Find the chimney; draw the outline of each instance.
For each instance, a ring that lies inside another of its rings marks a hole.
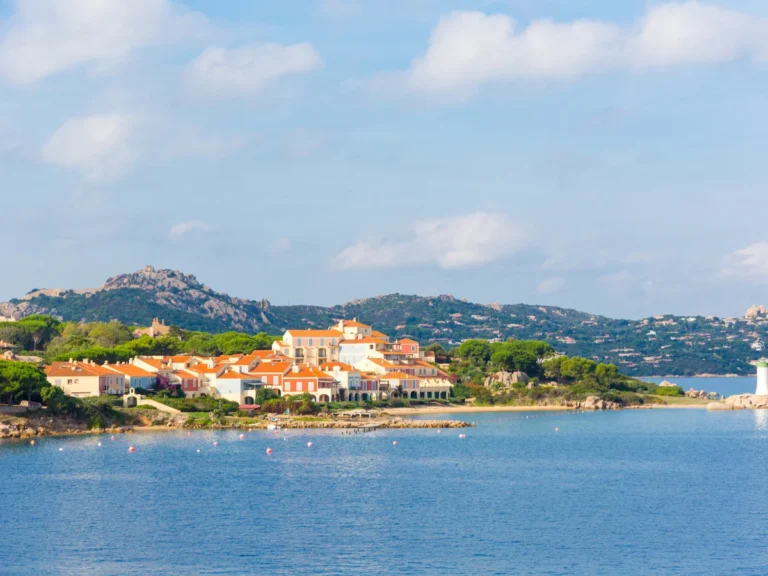
[[[299,371],[299,367],[298,365],[294,365],[292,368],[292,372],[294,373],[298,373]]]

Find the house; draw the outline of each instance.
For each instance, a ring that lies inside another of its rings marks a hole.
[[[339,343],[343,338],[343,332],[336,330],[287,330],[281,341],[276,341],[273,345],[273,350],[293,358],[297,364],[307,364],[313,366],[318,366],[324,362],[338,360]]]
[[[124,376],[105,366],[100,366],[90,361],[84,361],[55,362],[45,369],[47,379],[50,384],[61,388],[66,395],[77,397],[89,397],[110,394],[120,395],[125,391]]]
[[[230,369],[216,378],[216,385],[217,397],[236,402],[240,405],[255,405],[255,391],[263,387],[263,383],[260,378],[251,374],[245,374],[233,369]]]
[[[283,394],[299,395],[305,393],[310,393],[314,401],[323,402],[339,401],[339,384],[335,381],[333,377],[310,365],[305,364],[303,365],[294,365],[288,373],[283,378]]]
[[[350,321],[348,320],[342,320],[330,328],[331,329],[342,333],[344,340],[353,340],[373,336],[373,331],[371,326],[358,322],[356,318]]]
[[[166,373],[168,384],[177,386],[183,391],[186,398],[204,397],[206,394],[202,391],[203,385],[203,379],[201,375],[189,369],[179,369]]]
[[[138,329],[133,332],[133,336],[136,338],[146,335],[153,337],[164,336],[170,334],[170,326],[166,326],[165,320],[160,321],[158,318],[154,318],[150,327],[146,328]]]
[[[379,376],[372,373],[361,373],[360,390],[359,392],[351,392],[347,400],[356,401],[366,401],[370,400],[374,401],[388,399],[381,396],[379,385]]]
[[[116,372],[123,375],[126,389],[130,388],[151,390],[155,388],[157,383],[157,374],[139,367],[131,363],[118,363],[116,364],[108,364],[107,367]]]
[[[342,400],[349,399],[349,395],[360,391],[361,381],[361,372],[350,365],[340,362],[328,362],[321,365],[319,369],[332,377],[339,383],[340,389],[340,395]]]
[[[404,338],[395,342],[393,349],[401,352],[406,355],[414,357],[419,357],[419,343],[414,340],[408,338]]]
[[[281,396],[283,392],[283,378],[291,369],[291,362],[285,361],[265,360],[252,369],[249,373],[254,376],[259,377],[262,381],[264,387],[274,390]]]
[[[12,350],[16,348],[17,346],[11,343],[6,341],[0,340],[0,350]]]
[[[418,399],[420,388],[420,378],[400,371],[394,371],[379,376],[380,390],[388,389],[393,398],[401,395],[404,398]]]
[[[354,365],[372,356],[382,357],[380,351],[385,349],[389,345],[386,341],[380,338],[370,336],[368,337],[362,337],[354,339],[346,339],[341,341],[339,345],[339,361],[349,364]]]

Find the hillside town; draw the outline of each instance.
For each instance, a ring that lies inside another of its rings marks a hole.
[[[269,388],[279,395],[309,394],[313,401],[320,403],[344,401],[371,401],[395,399],[448,399],[452,384],[449,375],[435,366],[435,354],[422,351],[418,342],[411,339],[390,340],[389,336],[355,320],[342,320],[326,330],[290,329],[274,342],[271,350],[256,350],[250,353],[210,357],[190,355],[168,356],[137,356],[126,362],[98,364],[91,360],[55,362],[44,369],[49,383],[61,388],[66,395],[77,397],[126,394],[132,390],[154,390],[160,386],[179,388],[187,398],[206,397],[219,398],[235,402],[247,409],[255,405],[256,391]],[[164,334],[165,323],[156,319],[144,335]]]

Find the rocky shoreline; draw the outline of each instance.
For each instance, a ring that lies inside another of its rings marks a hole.
[[[84,424],[68,419],[46,418],[33,421],[23,417],[0,420],[0,439],[19,439],[46,436],[69,436],[99,434],[122,434],[147,431],[172,430],[186,429],[193,430],[222,430],[226,429],[247,430],[267,430],[277,425],[282,429],[341,429],[353,431],[363,431],[375,429],[416,429],[445,428],[450,429],[471,427],[475,424],[453,420],[416,420],[393,416],[381,417],[355,421],[332,419],[305,420],[300,418],[283,418],[276,422],[265,419],[254,421],[247,419],[231,419],[223,423],[215,422],[204,425],[188,423],[185,415],[173,415],[161,422],[116,426],[94,429],[90,429]]]
[[[729,397],[723,401],[719,402],[712,402],[707,405],[708,410],[726,411],[731,410],[741,410],[750,409],[757,410],[768,409],[768,396],[751,394],[742,394]]]

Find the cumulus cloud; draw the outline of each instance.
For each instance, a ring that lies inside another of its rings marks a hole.
[[[169,0],[16,0],[13,13],[5,27],[7,31],[0,41],[0,75],[17,84],[33,83],[53,74],[88,64],[104,69],[127,58],[134,51],[175,41],[181,38],[200,35],[208,28],[205,16],[185,10]]]
[[[393,268],[420,265],[436,265],[444,269],[462,269],[485,264],[507,258],[523,250],[527,244],[526,234],[523,228],[510,220],[506,215],[478,212],[472,214],[450,218],[421,220],[416,222],[405,239],[397,241],[359,242],[344,249],[333,260],[334,268],[346,270],[354,269]]]
[[[204,50],[202,54],[188,65],[186,72],[187,81],[192,87],[210,94],[225,96],[247,96],[259,93],[270,83],[282,77],[310,72],[319,69],[324,62],[313,46],[308,43],[287,45],[274,43],[248,45],[234,49],[227,49],[219,47],[210,47]]]
[[[175,224],[169,231],[169,237],[173,240],[180,240],[191,233],[198,232],[204,233],[210,231],[210,225],[204,221],[196,220]]]
[[[743,280],[762,283],[768,282],[768,242],[756,242],[742,249],[737,250],[725,258],[721,272],[721,277],[739,280]]]
[[[135,146],[136,118],[125,114],[107,114],[74,118],[67,121],[55,131],[44,146],[42,152],[42,159],[50,164],[82,173],[85,178],[91,181],[107,181],[119,178],[131,167],[139,155]]]
[[[377,87],[393,83],[406,91],[424,93],[447,93],[467,97],[481,84],[526,79],[555,79],[570,78],[622,69],[638,70],[697,64],[711,64],[741,59],[760,61],[768,60],[768,19],[693,1],[658,5],[650,8],[640,21],[627,28],[613,23],[589,20],[560,23],[549,20],[535,20],[523,29],[507,15],[478,12],[455,12],[442,17],[432,32],[426,52],[413,60],[408,71],[380,77],[376,82]]]
[[[552,294],[560,291],[564,288],[566,281],[561,277],[552,277],[546,279],[539,283],[537,289],[538,293],[543,294]]]

